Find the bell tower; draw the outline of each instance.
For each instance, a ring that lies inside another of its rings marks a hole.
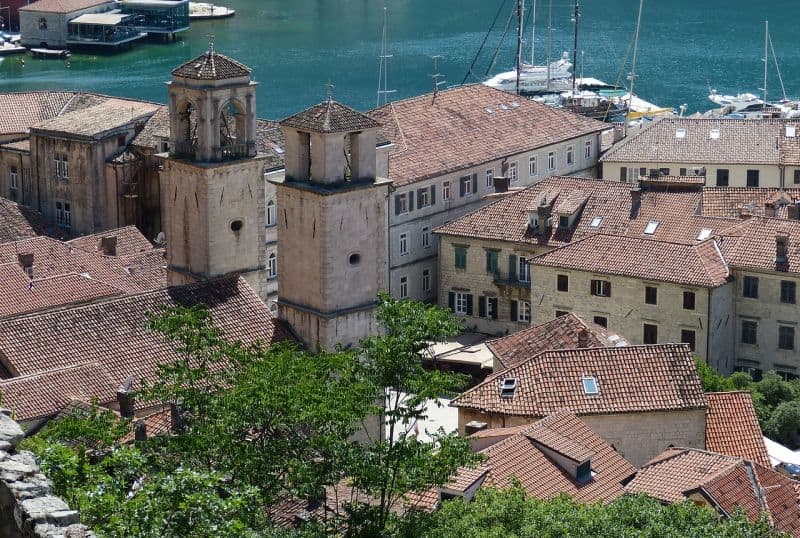
[[[234,273],[240,274],[265,299],[266,276],[264,238],[265,232],[263,157],[256,151],[256,83],[251,80],[249,68],[234,60],[216,52],[211,42],[208,51],[173,70],[172,79],[168,84],[168,107],[170,131],[169,153],[161,155],[161,199],[167,247],[168,283],[174,285]]]
[[[378,292],[388,290],[388,196],[390,180],[376,177],[376,136],[380,125],[373,119],[335,101],[329,96],[327,101],[280,121],[285,138],[285,180],[276,180],[278,216],[278,312],[310,348],[332,349],[336,344],[350,345],[378,330],[374,319]]]

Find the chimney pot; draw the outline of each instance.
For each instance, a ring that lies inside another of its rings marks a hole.
[[[100,251],[104,254],[110,256],[117,256],[117,236],[103,236],[100,241]]]
[[[588,346],[588,339],[589,335],[587,330],[583,329],[581,329],[578,333],[578,348],[587,348]]]
[[[134,416],[134,408],[135,400],[132,388],[133,382],[133,377],[128,377],[120,386],[117,390],[117,394],[116,394],[120,415],[124,418],[130,418]]]
[[[134,425],[134,441],[147,441],[147,432],[146,423],[142,420],[137,420]]]
[[[786,263],[788,260],[788,248],[789,238],[787,234],[783,233],[777,234],[775,239],[776,245],[776,250],[775,263]]]

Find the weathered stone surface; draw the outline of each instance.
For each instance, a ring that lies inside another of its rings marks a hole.
[[[24,433],[19,425],[9,417],[7,415],[0,413],[0,442],[8,443],[15,448],[24,437]]]

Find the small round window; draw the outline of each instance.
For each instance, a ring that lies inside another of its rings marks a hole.
[[[357,266],[361,263],[361,258],[360,254],[356,253],[354,253],[349,256],[349,262],[350,266]]]
[[[243,225],[243,221],[241,220],[235,220],[231,222],[230,227],[231,231],[235,232],[239,232],[242,229]]]

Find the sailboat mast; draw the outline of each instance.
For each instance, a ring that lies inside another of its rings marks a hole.
[[[536,0],[533,0],[532,9],[532,16],[531,39],[531,66],[535,66],[535,38],[536,16]]]
[[[547,69],[547,89],[550,90],[551,80],[551,68],[552,46],[552,0],[549,0],[548,7],[548,18],[547,23],[548,27],[547,50],[547,57],[546,61]]]
[[[629,73],[628,78],[630,82],[630,87],[628,105],[628,109],[626,113],[625,124],[623,128],[624,135],[627,135],[628,118],[629,118],[633,102],[634,94],[635,81],[637,77],[636,72],[636,64],[638,49],[638,42],[640,30],[641,18],[643,7],[643,0],[640,0],[640,2],[634,39],[634,43],[633,52],[631,72]]]
[[[523,19],[523,0],[517,0],[517,4],[516,8],[518,21],[517,34],[516,68],[516,95],[520,95],[520,75],[522,60]]]
[[[769,38],[768,21],[765,21],[765,34],[764,57],[763,59],[764,63],[764,74],[763,97],[763,101],[766,106],[768,93],[767,89],[768,75],[768,66],[769,54],[768,50],[769,42]]]
[[[578,44],[579,15],[579,1],[575,0],[574,9],[574,38],[573,61],[572,84],[572,92],[573,98],[575,97],[576,85],[577,60]]]

